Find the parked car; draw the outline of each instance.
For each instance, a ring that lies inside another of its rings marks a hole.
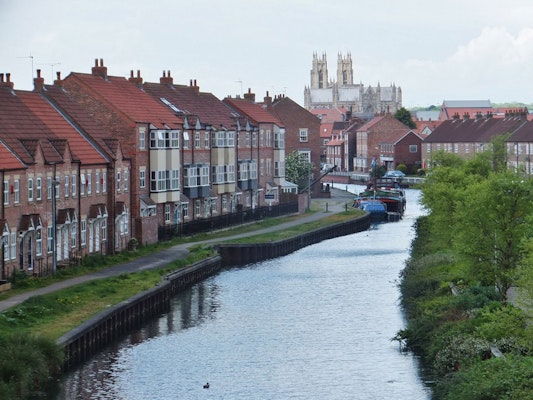
[[[406,174],[401,171],[397,170],[390,170],[385,173],[384,177],[389,178],[401,178],[406,176]]]

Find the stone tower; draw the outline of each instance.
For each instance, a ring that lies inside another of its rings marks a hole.
[[[337,85],[340,86],[353,85],[353,69],[351,55],[350,53],[347,53],[346,58],[343,57],[341,53],[338,53],[337,70]]]
[[[328,87],[328,75],[326,54],[324,52],[319,60],[317,53],[313,53],[313,58],[311,74],[311,89],[319,89]]]

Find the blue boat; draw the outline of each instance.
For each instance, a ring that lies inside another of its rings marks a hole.
[[[387,220],[387,206],[382,201],[376,200],[371,200],[365,199],[367,200],[356,200],[357,206],[358,208],[363,210],[369,212],[373,220]]]

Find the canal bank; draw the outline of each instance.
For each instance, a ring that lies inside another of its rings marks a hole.
[[[171,297],[180,291],[220,271],[222,266],[236,266],[278,257],[289,254],[304,247],[329,239],[363,231],[370,227],[370,216],[366,215],[357,219],[335,224],[294,237],[269,243],[218,245],[219,256],[213,257],[166,275],[162,283],[156,287],[135,296],[100,313],[60,338],[58,342],[65,350],[65,358],[62,370],[66,371],[84,361],[101,349],[147,321],[164,312],[168,311]]]
[[[64,377],[62,399],[70,399],[80,392],[89,398],[134,400],[157,397],[161,400],[171,399],[230,398],[234,400],[256,398],[311,398],[427,400],[427,390],[419,379],[417,359],[401,351],[391,339],[404,323],[398,300],[397,278],[409,251],[416,200],[412,198],[406,216],[399,223],[379,224],[366,231],[323,241],[285,256],[236,268],[226,268],[176,295],[169,310],[103,351]],[[210,389],[202,389],[206,382],[210,383]]]

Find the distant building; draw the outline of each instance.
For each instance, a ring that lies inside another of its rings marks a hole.
[[[363,118],[365,113],[372,116],[376,113],[394,113],[402,107],[402,93],[401,88],[395,85],[387,86],[382,86],[378,83],[375,87],[370,86],[366,87],[361,83],[355,85],[351,54],[348,53],[345,57],[338,53],[336,80],[329,81],[326,55],[325,53],[319,58],[315,52],[313,56],[310,85],[304,89],[304,107],[308,109],[342,107],[352,110],[353,114]]]

